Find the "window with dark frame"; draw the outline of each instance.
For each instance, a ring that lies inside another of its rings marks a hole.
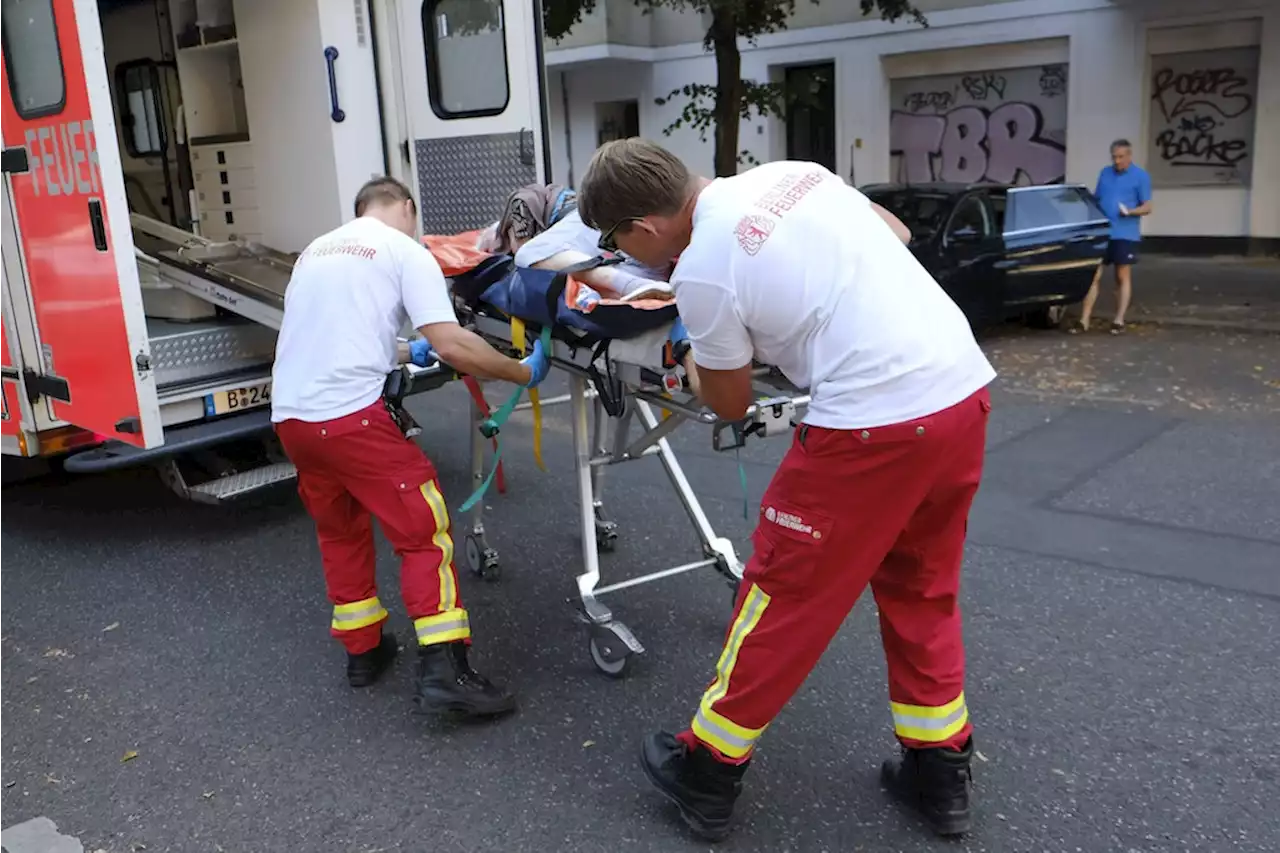
[[[499,115],[506,109],[510,96],[508,68],[502,0],[424,0],[421,9],[429,100],[433,113],[445,120]]]
[[[52,0],[3,0],[0,11],[0,37],[11,99],[20,118],[27,120],[54,115],[62,111],[66,102],[66,83]]]
[[[160,66],[151,59],[119,64],[116,68],[116,99],[119,109],[126,152],[133,157],[156,157],[165,155],[167,150],[167,135],[164,123],[163,85]]]
[[[809,65],[788,67],[784,70],[786,150],[786,159],[816,162],[832,171],[836,170],[836,135],[835,62],[823,62]]]
[[[970,195],[961,200],[952,215],[946,233],[947,237],[957,237],[986,238],[991,236],[991,229],[987,210],[981,197],[976,195]]]

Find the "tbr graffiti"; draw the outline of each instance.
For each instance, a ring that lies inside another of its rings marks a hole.
[[[1152,57],[1150,166],[1153,182],[1165,185],[1249,182],[1253,141],[1258,59],[1257,47]]]
[[[1065,146],[1067,66],[1051,65],[925,78],[899,79],[891,83],[892,110],[890,132],[894,179],[904,183],[939,181],[1039,184],[1061,181],[1065,173]]]

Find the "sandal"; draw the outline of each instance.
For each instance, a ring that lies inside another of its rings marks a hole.
[[[1088,332],[1088,327],[1081,322],[1077,321],[1068,329],[1068,333],[1072,335],[1076,335]]]
[[[1116,336],[1124,334],[1126,329],[1125,324],[1119,324],[1113,322],[1110,326],[1110,334]]]

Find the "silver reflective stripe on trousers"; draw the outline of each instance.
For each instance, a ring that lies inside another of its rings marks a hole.
[[[454,618],[416,627],[416,635],[420,642],[427,641],[432,637],[465,629],[469,629],[469,619],[467,613],[461,612]]]

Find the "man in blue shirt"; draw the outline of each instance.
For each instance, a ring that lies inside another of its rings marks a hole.
[[[1103,211],[1110,221],[1110,239],[1106,253],[1083,303],[1080,322],[1072,329],[1073,333],[1088,330],[1093,309],[1097,299],[1104,266],[1114,265],[1117,288],[1117,310],[1111,326],[1111,334],[1121,334],[1125,327],[1125,316],[1131,300],[1131,266],[1137,262],[1141,232],[1139,218],[1151,212],[1151,183],[1148,173],[1132,161],[1132,149],[1128,140],[1118,139],[1110,146],[1112,165],[1103,168],[1098,177],[1095,193]]]

